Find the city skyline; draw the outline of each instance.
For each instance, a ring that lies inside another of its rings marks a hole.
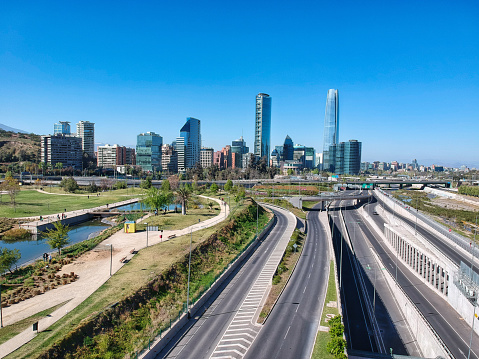
[[[478,130],[479,94],[477,63],[479,56],[479,26],[476,21],[479,5],[472,2],[431,2],[382,3],[371,1],[364,3],[346,2],[341,8],[341,20],[320,15],[339,11],[339,5],[302,2],[294,6],[285,2],[257,4],[253,14],[246,5],[184,2],[172,4],[143,3],[139,4],[120,3],[112,15],[107,4],[79,5],[56,2],[51,7],[34,3],[6,3],[0,17],[0,123],[27,131],[45,135],[51,133],[51,123],[89,121],[95,124],[96,143],[114,143],[134,147],[136,134],[151,131],[161,134],[167,143],[174,141],[185,117],[192,116],[202,120],[202,145],[219,149],[242,135],[251,148],[254,143],[255,110],[251,104],[256,93],[266,92],[276,99],[271,116],[271,150],[289,135],[298,143],[313,147],[320,153],[323,146],[324,93],[330,88],[341,89],[341,136],[342,140],[357,139],[363,143],[362,161],[393,161],[408,162],[415,158],[425,164],[465,164],[471,167],[479,167],[477,134]],[[269,34],[260,46],[251,46],[253,40],[262,33]],[[178,19],[192,26],[178,30]]]

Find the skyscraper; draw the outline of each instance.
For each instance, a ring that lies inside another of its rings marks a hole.
[[[356,140],[350,140],[347,142],[342,142],[338,144],[331,145],[328,151],[331,158],[331,166],[330,164],[331,172],[338,174],[357,174],[360,172],[361,162],[361,153],[362,143]]]
[[[339,95],[338,90],[333,89],[329,89],[327,94],[327,98],[325,112],[324,130],[323,153],[323,158],[324,168],[326,171],[330,171],[332,166],[334,166],[334,157],[330,158],[329,154],[329,150],[330,146],[335,145],[339,143]]]
[[[94,140],[94,123],[87,121],[80,121],[77,125],[77,136],[82,139],[82,144],[83,152],[88,154],[90,157],[94,157],[95,153]]]
[[[196,166],[196,164],[200,162],[201,140],[200,120],[188,116],[187,121],[180,131],[180,137],[177,138],[176,143],[176,149],[178,153],[178,170],[183,171],[187,168],[192,168]]]
[[[283,153],[283,159],[281,159],[285,161],[289,160],[293,160],[294,146],[293,142],[289,135],[287,135],[284,141],[282,155]]]
[[[159,135],[154,132],[148,132],[137,135],[136,158],[136,164],[142,167],[143,170],[152,172],[162,170],[162,152],[161,150],[163,142],[163,138]]]
[[[70,135],[71,133],[71,131],[70,122],[66,121],[59,121],[59,123],[55,123],[54,126],[54,134],[63,134]]]
[[[266,157],[266,162],[269,166],[270,159],[271,147],[270,143],[271,131],[271,104],[272,98],[267,94],[263,93],[259,93],[256,97],[256,115],[255,132],[254,153],[258,160],[263,157]]]

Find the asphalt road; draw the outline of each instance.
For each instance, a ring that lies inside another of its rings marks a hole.
[[[449,304],[419,279],[404,265],[399,261],[396,260],[396,254],[390,251],[386,246],[381,239],[376,238],[367,222],[362,228],[376,252],[383,262],[388,271],[395,277],[397,262],[397,279],[398,283],[430,324],[442,339],[455,358],[467,358],[471,332],[470,323],[466,323]],[[479,358],[479,337],[474,333],[472,344],[472,350],[470,358]],[[381,229],[384,225],[384,221],[379,215],[372,215],[373,219]],[[425,234],[429,233],[424,229]],[[451,280],[450,285],[454,285]],[[421,230],[419,226],[417,230]]]
[[[289,281],[272,312],[245,357],[255,359],[268,358],[302,358],[309,359],[312,351],[323,307],[329,275],[330,255],[329,245],[326,233],[327,229],[322,224],[319,219],[319,211],[310,211],[308,215],[308,230],[306,242],[301,256]]]
[[[471,265],[471,255],[464,256],[462,252],[455,249],[454,246],[442,239],[437,237],[429,230],[425,228],[418,224],[416,228],[417,228],[417,232],[430,242],[456,264],[459,266],[461,261],[465,263],[469,268]],[[413,228],[415,227],[415,221],[405,217],[395,211],[395,215],[401,220],[406,223]],[[377,202],[387,211],[393,214],[393,210],[389,206],[384,204],[384,202],[375,197]],[[381,222],[381,229],[383,225],[377,215],[373,215],[374,219],[378,219],[377,223],[380,224]],[[474,271],[479,274],[479,268],[476,266],[473,267]],[[372,203],[371,205],[373,206],[376,204]]]
[[[276,242],[287,228],[289,219],[279,211],[273,210],[277,217],[277,221],[274,227],[269,234],[260,244],[254,253],[241,268],[238,272],[233,274],[229,282],[202,316],[192,318],[190,325],[178,334],[165,349],[156,356],[156,358],[193,358],[197,359],[210,357],[225,331],[248,294],[249,290],[256,280],[260,273],[266,261],[274,249]]]

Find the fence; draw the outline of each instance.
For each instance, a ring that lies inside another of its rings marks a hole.
[[[435,221],[431,218],[423,213],[405,204],[401,201],[387,194],[382,190],[378,189],[379,193],[380,193],[384,196],[386,196],[392,201],[412,215],[416,216],[428,225],[452,241],[457,245],[462,248],[475,257],[479,258],[479,254],[475,247],[471,246],[472,241],[469,239],[453,231],[450,231],[450,229],[444,225]]]

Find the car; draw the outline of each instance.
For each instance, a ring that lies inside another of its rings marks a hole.
[[[374,215],[378,215],[377,211],[374,211],[373,213]]]

